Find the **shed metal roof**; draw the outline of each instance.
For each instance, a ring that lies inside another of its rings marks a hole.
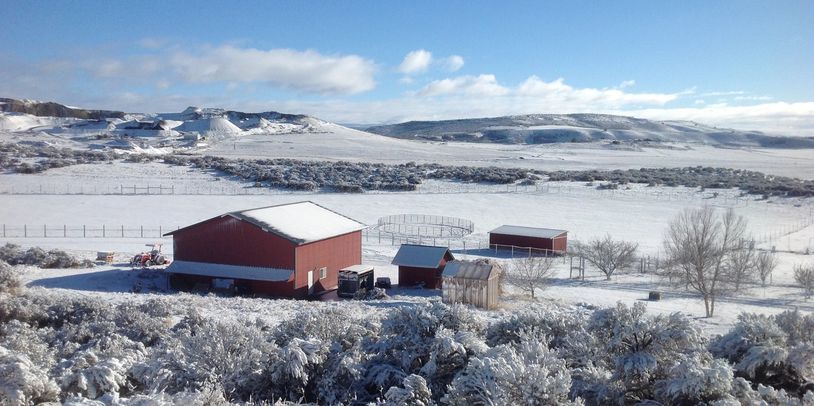
[[[497,276],[500,271],[496,265],[481,261],[461,261],[455,260],[447,263],[442,274],[443,277],[448,277],[462,279],[487,280]]]
[[[169,273],[206,276],[218,278],[240,279],[264,281],[288,281],[294,271],[285,269],[219,264],[188,261],[173,261],[165,271]]]
[[[451,258],[448,247],[430,246],[407,244],[402,244],[399,250],[391,263],[394,265],[422,268],[437,268],[448,252]]]
[[[490,231],[490,233],[498,234],[513,235],[540,238],[554,238],[567,233],[567,230],[552,229],[510,225],[504,225]]]
[[[297,244],[305,244],[361,230],[368,226],[310,201],[298,202],[252,209],[232,212],[220,216],[229,216],[246,221],[259,227],[266,231],[280,236]],[[165,234],[170,235],[197,225],[193,225]]]

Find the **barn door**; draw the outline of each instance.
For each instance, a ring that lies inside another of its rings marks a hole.
[[[307,283],[308,289],[308,295],[313,294],[314,288],[314,271],[312,271],[314,270],[308,271],[308,276],[307,274],[308,279]]]

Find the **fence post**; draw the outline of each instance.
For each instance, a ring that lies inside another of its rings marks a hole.
[[[124,227],[125,226],[121,225],[121,237],[124,238]]]
[[[140,236],[142,239],[144,235],[143,230],[143,225],[141,225],[140,228]]]
[[[160,238],[163,234],[162,231],[162,227],[163,226],[159,225],[159,236]]]
[[[106,237],[106,231],[104,223],[102,226],[103,236],[103,238]]]
[[[44,235],[44,237],[47,237],[47,226],[45,225],[43,225]]]
[[[86,236],[86,225],[83,225],[83,238],[87,237]]]
[[[7,225],[3,224],[3,236],[5,239],[6,235],[6,226]]]
[[[27,237],[27,225],[24,224],[24,237]]]
[[[63,225],[63,237],[67,237],[67,226],[65,225]]]

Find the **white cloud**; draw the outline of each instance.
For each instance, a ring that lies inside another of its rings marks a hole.
[[[636,82],[634,81],[636,80],[625,80],[620,83],[618,87],[621,89],[634,86]]]
[[[399,71],[405,74],[414,74],[426,71],[432,62],[433,58],[432,53],[423,49],[419,49],[408,53],[403,60],[399,67]]]
[[[370,90],[375,87],[374,75],[376,68],[373,62],[356,55],[338,56],[327,56],[311,50],[303,51],[284,49],[261,50],[250,48],[238,48],[229,44],[194,54],[182,51],[173,54],[169,63],[184,80],[195,83],[224,82],[262,82],[286,88],[324,94],[354,94]]]
[[[452,55],[443,59],[443,64],[446,70],[450,72],[455,72],[459,70],[463,67],[465,63],[464,58],[458,55]]]
[[[495,76],[490,74],[484,74],[477,76],[463,76],[433,81],[414,94],[421,96],[438,96],[455,94],[459,95],[482,96],[500,96],[510,93],[509,89],[498,84]]]
[[[548,83],[536,76],[531,76],[518,87],[518,95],[537,99],[550,103],[557,102],[577,107],[584,106],[583,108],[599,108],[620,107],[630,105],[662,105],[674,100],[678,97],[679,93],[666,94],[662,93],[627,93],[620,89],[573,88],[565,83],[563,77]]]

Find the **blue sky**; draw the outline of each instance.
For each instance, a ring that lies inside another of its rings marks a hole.
[[[0,18],[0,96],[52,100],[72,105],[133,111],[179,111],[188,105],[308,113],[331,121],[363,123],[534,113],[600,112],[633,115],[658,119],[690,119],[724,126],[811,135],[814,131],[814,1],[750,1],[488,2],[484,1],[408,2],[383,1],[323,2],[151,2],[29,1],[4,6]]]

